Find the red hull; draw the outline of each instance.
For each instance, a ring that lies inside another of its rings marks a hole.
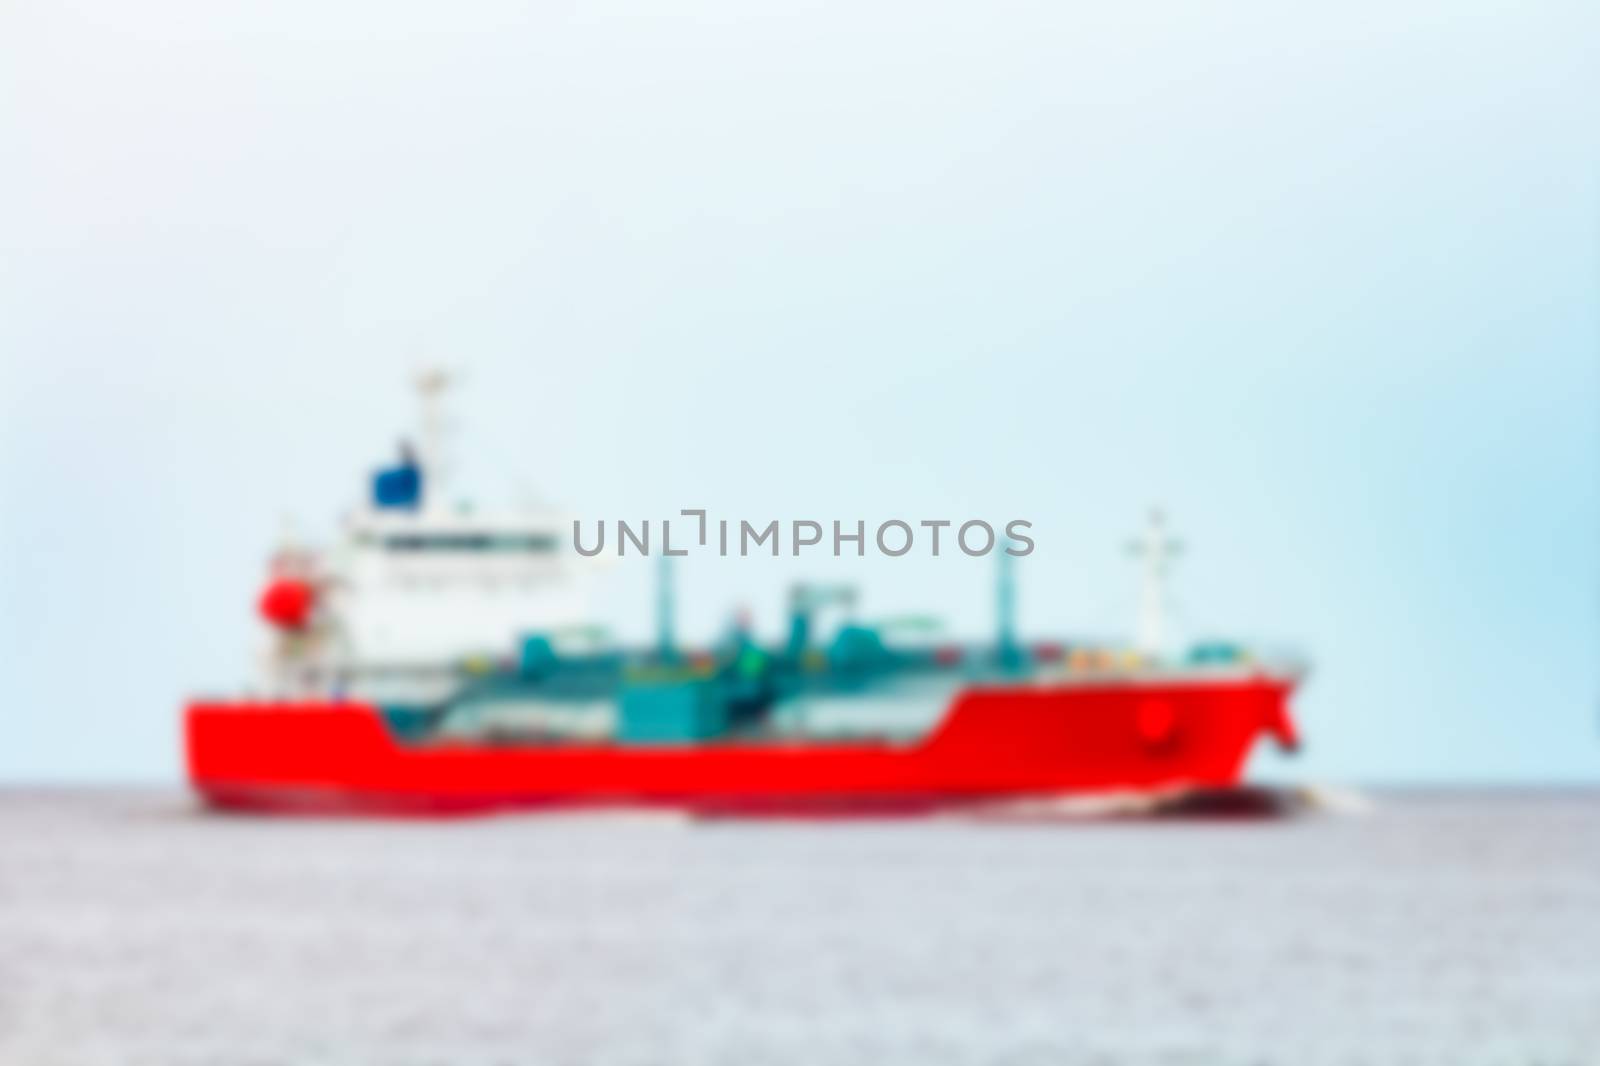
[[[335,811],[437,813],[558,805],[667,806],[702,811],[907,811],[1010,798],[1102,791],[1234,786],[1256,737],[1266,733],[1290,748],[1297,742],[1287,706],[1290,682],[1260,677],[980,688],[962,692],[936,730],[917,743],[742,740],[663,746],[592,744],[503,746],[445,741],[408,746],[393,739],[375,706],[357,702],[195,702],[186,714],[187,757],[192,784],[208,803],[226,809],[291,813]]]

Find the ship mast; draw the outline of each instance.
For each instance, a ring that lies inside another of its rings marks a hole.
[[[1016,635],[1016,586],[1014,570],[1015,562],[1009,550],[1017,543],[1008,537],[1000,546],[1001,550],[997,554],[996,591],[996,655],[999,665],[1006,670],[1017,670],[1025,660]]]
[[[659,559],[658,570],[657,607],[657,653],[662,664],[672,664],[679,661],[675,636],[675,596],[672,578],[670,557],[664,554]]]
[[[1136,647],[1141,654],[1152,657],[1159,656],[1164,648],[1166,632],[1167,581],[1171,563],[1182,552],[1182,543],[1168,534],[1163,513],[1158,509],[1152,509],[1144,532],[1129,544],[1129,552],[1142,561],[1140,606]]]
[[[436,500],[441,505],[446,498],[443,489],[445,465],[444,456],[444,437],[446,429],[446,420],[443,407],[443,395],[452,383],[452,376],[442,369],[434,368],[420,372],[415,380],[421,406],[419,456],[423,474],[423,509],[437,512]]]

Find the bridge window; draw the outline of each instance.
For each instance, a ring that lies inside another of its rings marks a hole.
[[[463,531],[459,532],[410,532],[387,534],[382,539],[383,547],[390,551],[399,552],[527,553],[549,554],[557,549],[557,539],[553,534],[535,533],[500,533]]]

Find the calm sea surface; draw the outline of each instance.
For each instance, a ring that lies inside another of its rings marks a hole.
[[[1373,812],[1260,823],[981,824],[953,821],[705,824],[649,815],[522,816],[458,822],[262,821],[199,815],[180,793],[0,792],[0,1063],[673,1064],[1209,1063],[1600,1064],[1600,793],[1378,795]]]

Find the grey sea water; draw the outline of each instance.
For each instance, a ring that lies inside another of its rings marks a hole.
[[[1379,795],[1372,813],[1253,823],[982,824],[954,821],[705,824],[649,815],[524,816],[453,822],[272,821],[199,815],[180,793],[0,792],[0,1064],[540,1063],[544,1064],[1337,1063],[1600,1064],[1600,793]]]

